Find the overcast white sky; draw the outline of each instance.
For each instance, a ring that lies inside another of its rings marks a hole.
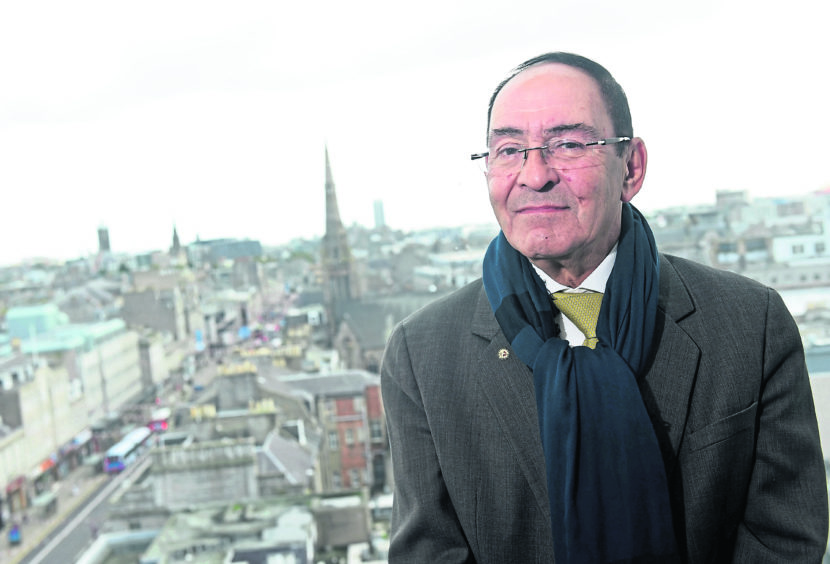
[[[98,225],[108,226],[114,251],[137,252],[169,247],[174,223],[183,242],[220,237],[256,238],[269,245],[324,233],[324,146],[328,144],[343,222],[373,225],[372,201],[382,199],[389,226],[405,229],[492,221],[484,183],[468,154],[482,149],[489,93],[512,66],[539,53],[555,50],[575,51],[603,63],[627,90],[636,133],[646,139],[650,162],[645,186],[634,202],[643,210],[713,201],[717,189],[741,189],[757,197],[807,193],[830,186],[830,127],[827,26],[830,16],[826,1],[800,0],[777,3],[703,0],[687,7],[668,1],[579,0],[450,2],[446,1],[261,2],[172,1],[106,2],[4,2],[0,7],[0,241],[0,265],[35,256],[71,258],[94,253]]]

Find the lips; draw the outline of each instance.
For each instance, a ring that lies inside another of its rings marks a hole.
[[[514,213],[521,214],[546,213],[552,213],[564,211],[570,208],[569,206],[562,204],[545,203],[547,204],[530,204],[519,207]]]

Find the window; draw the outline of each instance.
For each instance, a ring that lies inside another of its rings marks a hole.
[[[68,394],[69,398],[69,402],[73,402],[79,399],[83,396],[83,387],[82,382],[80,378],[76,378],[69,381],[69,390]]]
[[[804,212],[804,206],[803,202],[799,201],[794,201],[790,202],[779,203],[777,206],[777,213],[778,217],[786,217],[796,215],[802,215]]]
[[[746,251],[749,252],[761,251],[765,251],[767,247],[766,244],[766,240],[761,238],[755,238],[753,239],[748,239],[744,242]]]
[[[792,253],[795,255],[804,253],[804,245],[802,244],[792,245]]]
[[[351,446],[354,444],[354,430],[348,427],[345,431],[345,441],[346,445]]]
[[[382,428],[380,420],[374,419],[370,421],[370,436],[373,441],[382,439]]]
[[[817,254],[821,254],[825,253],[826,249],[826,246],[824,242],[817,242],[815,245],[815,253]]]
[[[336,450],[339,448],[339,444],[338,435],[336,431],[329,431],[328,435],[328,439],[329,445],[330,450]]]
[[[324,408],[326,415],[331,415],[336,414],[336,402],[332,399],[327,399],[324,404]]]

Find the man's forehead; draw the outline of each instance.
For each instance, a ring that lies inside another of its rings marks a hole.
[[[550,88],[558,87],[563,88],[579,89],[586,93],[599,93],[599,86],[595,79],[585,71],[579,68],[561,63],[548,62],[535,65],[521,71],[508,81],[503,87],[496,100],[515,91],[526,91],[539,85]]]
[[[592,77],[580,69],[557,63],[545,63],[527,69],[518,74],[505,85],[494,100],[491,116],[491,129],[504,126],[523,127],[527,121],[545,121],[544,128],[556,125],[557,119],[572,123],[577,116],[579,122],[603,121],[609,118],[597,83]],[[595,123],[598,128],[603,124]]]

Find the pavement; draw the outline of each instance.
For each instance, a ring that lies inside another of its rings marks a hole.
[[[25,517],[19,512],[11,516],[0,534],[0,564],[19,564],[31,554],[78,508],[104,486],[110,477],[101,472],[96,473],[94,467],[82,465],[71,471],[63,480],[53,483],[51,490],[57,498],[57,508],[52,514],[44,515],[40,508],[28,507]],[[202,367],[194,373],[193,383],[205,386],[212,381],[216,373],[216,364],[211,362],[206,366]],[[14,521],[20,525],[21,535],[21,544],[11,545],[8,539],[8,533]]]
[[[55,510],[49,514],[44,514],[41,508],[29,507],[23,516],[19,513],[12,515],[2,532],[0,540],[0,564],[16,564],[22,561],[49,537],[68,517],[90,497],[101,488],[108,478],[104,473],[95,473],[93,467],[82,465],[70,472],[63,480],[53,483],[51,490],[57,501]],[[20,525],[21,544],[11,545],[8,539],[8,533],[14,521]]]

